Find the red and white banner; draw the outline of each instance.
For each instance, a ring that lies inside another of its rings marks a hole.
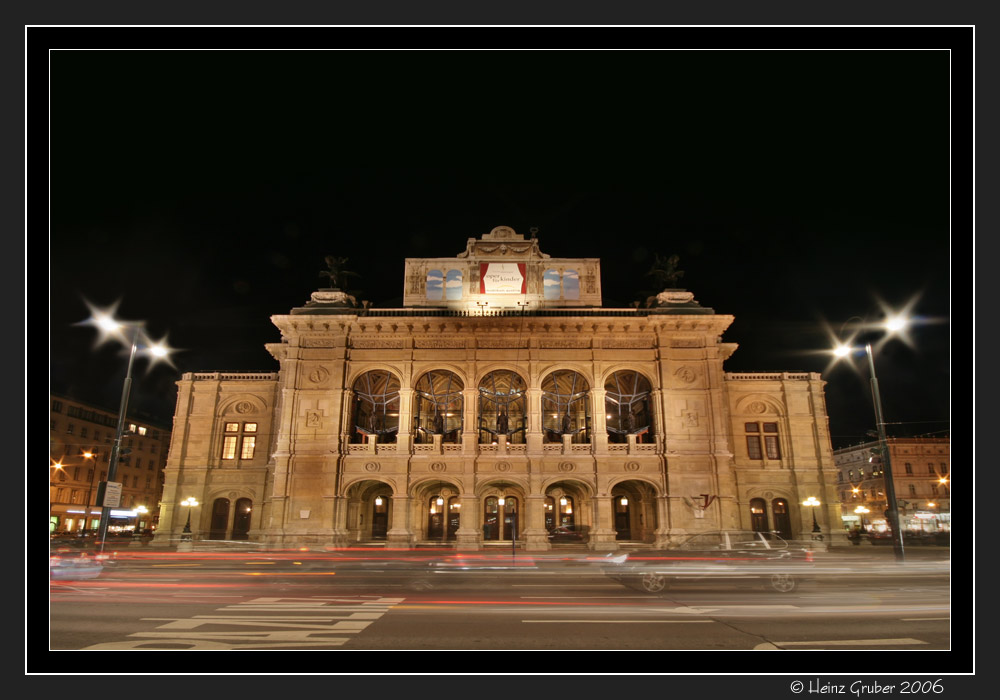
[[[480,263],[480,292],[484,294],[526,294],[526,263],[497,263]]]

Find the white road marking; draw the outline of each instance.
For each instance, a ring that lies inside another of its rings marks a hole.
[[[324,596],[320,597],[265,597],[217,608],[215,614],[197,615],[186,618],[142,618],[165,623],[153,630],[129,634],[127,640],[91,645],[86,649],[193,649],[218,650],[265,649],[291,647],[342,646],[404,599],[369,596],[347,597]],[[282,614],[253,614],[273,612]],[[219,626],[232,628],[218,630]]]
[[[523,623],[556,623],[567,624],[588,623],[611,624],[670,624],[693,623],[707,623],[711,624],[713,620],[694,620],[690,619],[684,620],[583,620],[577,619],[555,620],[536,620],[526,619],[520,621]]]
[[[894,639],[866,639],[844,640],[781,641],[764,643],[754,647],[755,650],[767,650],[780,649],[789,646],[875,646],[914,645],[927,644],[927,642],[910,638],[896,638]]]

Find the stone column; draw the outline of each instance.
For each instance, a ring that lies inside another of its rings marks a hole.
[[[333,496],[331,499],[331,526],[329,546],[338,547],[344,547],[348,545],[349,541],[349,532],[347,524],[347,499],[342,496]]]
[[[410,454],[413,439],[412,430],[412,416],[413,390],[401,388],[399,391],[400,403],[399,419],[396,442],[397,446],[397,454]]]
[[[482,538],[479,503],[474,493],[461,494],[461,515],[460,526],[456,534],[456,550],[466,551],[479,549]]]
[[[618,550],[618,545],[616,539],[617,533],[614,528],[613,513],[613,507],[610,494],[594,496],[593,510],[595,526],[591,529],[589,541],[589,548],[593,550]]]
[[[593,417],[591,442],[594,447],[595,454],[607,454],[608,450],[608,440],[605,399],[606,401],[606,389],[591,389],[592,401],[592,413]]]
[[[522,533],[525,551],[545,551],[551,549],[551,544],[548,539],[547,532],[544,526],[544,511],[545,495],[532,494],[525,497],[525,512],[521,515],[524,519],[524,529]]]
[[[538,453],[542,452],[543,437],[542,433],[541,400],[542,393],[540,389],[529,389],[526,392],[526,396],[528,416],[528,425],[526,435],[527,448],[528,453]]]
[[[469,455],[473,455],[477,452],[478,432],[477,427],[478,423],[476,414],[478,402],[478,390],[474,388],[466,388],[463,392],[463,426],[460,440],[463,447],[463,453]]]
[[[671,528],[670,523],[669,500],[669,496],[665,494],[660,496],[655,497],[655,506],[657,514],[657,525],[654,535],[654,546],[658,548],[665,548],[670,542],[670,536]]]
[[[386,543],[387,547],[410,548],[415,538],[411,524],[411,508],[412,500],[409,496],[392,494],[392,526],[387,533]]]

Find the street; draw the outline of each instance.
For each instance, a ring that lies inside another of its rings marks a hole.
[[[656,596],[627,588],[606,576],[599,556],[472,555],[337,552],[147,553],[126,555],[94,579],[50,582],[51,649],[107,650],[144,649],[284,650],[289,649],[420,650],[443,649],[498,650],[668,650],[948,649],[951,645],[948,560],[919,561],[895,568],[881,560],[823,560],[793,592],[782,593],[733,579],[679,581]]]

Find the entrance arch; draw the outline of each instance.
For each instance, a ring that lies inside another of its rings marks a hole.
[[[780,537],[787,539],[792,539],[792,531],[788,503],[787,499],[781,498],[775,498],[772,502],[772,513],[774,521],[774,528]]]
[[[393,488],[391,484],[375,480],[362,480],[351,485],[346,489],[347,503],[347,511],[345,521],[350,540],[358,542],[386,540],[388,532],[392,525],[394,515],[393,506]]]
[[[241,498],[236,500],[232,534],[231,538],[234,540],[247,540],[249,536],[249,532],[251,523],[252,507],[252,501],[248,498]]]
[[[644,481],[632,479],[619,482],[612,487],[611,492],[612,525],[615,529],[617,541],[637,541],[651,543],[655,541],[655,533],[658,526],[657,492],[654,486]]]
[[[229,519],[230,501],[228,498],[218,498],[213,502],[208,539],[213,540],[222,540],[226,539]]]

